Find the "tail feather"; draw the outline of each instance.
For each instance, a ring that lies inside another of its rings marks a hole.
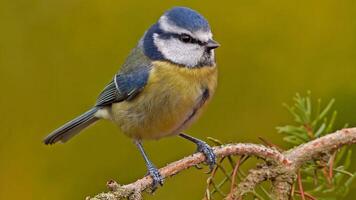
[[[64,142],[68,141],[70,139],[77,134],[82,130],[98,120],[99,118],[95,117],[95,113],[98,111],[98,107],[93,107],[93,108],[81,115],[71,121],[68,122],[62,126],[55,130],[45,138],[43,142],[48,145],[49,144],[53,144],[59,141]]]

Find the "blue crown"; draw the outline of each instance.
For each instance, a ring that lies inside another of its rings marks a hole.
[[[207,31],[211,29],[210,28],[209,24],[205,18],[201,15],[195,11],[189,8],[185,7],[175,7],[165,13],[165,16],[167,16],[168,20],[172,22],[177,26],[188,30],[192,32],[199,30]]]
[[[164,14],[170,22],[179,27],[193,32],[200,30],[205,31],[209,31],[210,29],[209,23],[207,21],[204,17],[195,11],[189,8],[183,7],[175,7],[169,10]],[[165,59],[161,52],[159,52],[157,48],[154,44],[153,35],[154,33],[161,34],[165,32],[160,28],[159,23],[154,23],[148,30],[144,36],[143,41],[143,46],[144,54],[153,60],[163,60]],[[165,35],[160,35],[163,37]]]

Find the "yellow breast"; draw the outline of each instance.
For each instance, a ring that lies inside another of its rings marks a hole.
[[[217,71],[216,67],[187,68],[160,61],[155,61],[153,65],[147,84],[141,93],[137,97],[132,100],[113,104],[111,110],[112,120],[121,127],[122,131],[129,136],[138,139],[156,139],[177,133],[183,129],[188,127],[200,114],[202,109],[206,104],[214,93],[217,82]],[[210,94],[203,105],[199,105],[205,90]]]

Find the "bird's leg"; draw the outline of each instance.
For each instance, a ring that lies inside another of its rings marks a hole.
[[[158,184],[163,185],[163,178],[158,170],[148,158],[145,152],[141,142],[138,140],[136,140],[134,141],[144,159],[148,172],[148,173],[152,178],[153,182],[152,185],[152,189],[153,191],[157,188]]]
[[[183,133],[180,133],[179,136],[184,138],[196,144],[197,146],[197,151],[202,153],[205,155],[206,159],[206,161],[205,162],[209,165],[210,171],[207,173],[209,173],[212,171],[216,164],[216,156],[213,151],[213,150],[207,143],[203,141],[188,135]]]

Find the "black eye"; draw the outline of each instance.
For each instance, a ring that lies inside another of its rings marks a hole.
[[[179,36],[179,38],[182,42],[187,43],[192,43],[193,42],[193,38],[190,36],[186,34],[183,34]]]

